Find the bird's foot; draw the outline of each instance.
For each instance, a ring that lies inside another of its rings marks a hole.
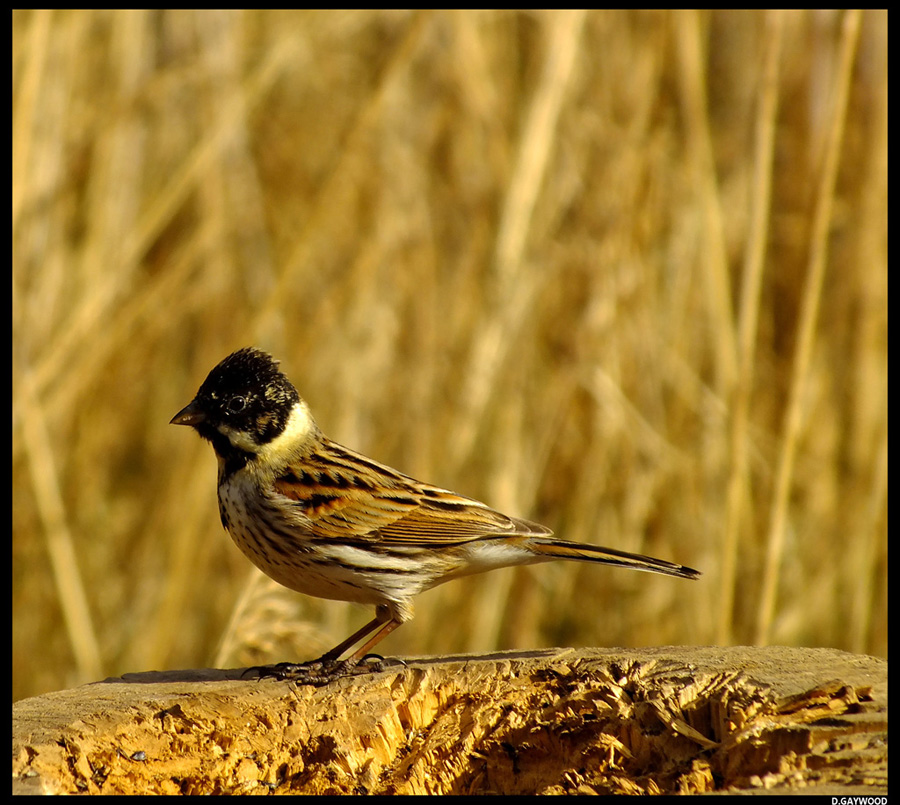
[[[377,672],[383,669],[385,660],[379,655],[371,654],[357,660],[350,658],[343,661],[325,656],[319,659],[302,663],[281,662],[273,665],[248,667],[242,674],[243,678],[255,671],[258,679],[272,678],[281,681],[292,681],[299,684],[326,685],[339,678]]]

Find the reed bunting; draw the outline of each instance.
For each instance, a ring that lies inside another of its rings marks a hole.
[[[499,568],[562,559],[582,560],[693,579],[701,574],[683,565],[612,549],[554,539],[550,530],[536,523],[502,514],[483,503],[417,480],[333,442],[320,431],[305,402],[271,356],[255,348],[244,348],[228,356],[211,371],[191,403],[174,416],[170,423],[190,426],[213,445],[218,461],[218,501],[222,523],[240,550],[263,572],[282,585],[306,595],[376,605],[376,618],[313,663],[285,663],[254,669],[261,675],[321,685],[352,671],[382,639],[413,616],[412,599],[421,592],[455,578]],[[362,645],[342,661],[340,656],[362,641]]]

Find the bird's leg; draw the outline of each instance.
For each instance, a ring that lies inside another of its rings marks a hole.
[[[366,624],[339,644],[310,664],[320,664],[324,666],[331,664],[336,660],[347,650],[377,629],[380,624],[384,623],[384,619],[377,615],[374,619]]]
[[[335,666],[332,672],[332,678],[337,678],[348,674],[360,665],[362,661],[366,659],[371,649],[398,627],[401,625],[401,621],[393,618],[384,623],[371,639],[349,657]],[[371,670],[379,670],[381,665],[380,659]]]
[[[402,621],[392,617],[386,609],[379,608],[376,617],[339,644],[316,660],[299,663],[282,662],[274,665],[247,668],[243,675],[256,670],[259,679],[266,678],[286,679],[311,684],[326,684],[332,680],[349,674],[362,663],[372,648],[400,625]],[[375,630],[378,630],[372,638],[345,660],[338,659],[343,653]],[[380,663],[374,668],[367,667],[367,671],[376,670]]]

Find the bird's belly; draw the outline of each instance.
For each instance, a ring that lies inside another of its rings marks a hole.
[[[222,522],[235,544],[250,561],[270,578],[292,590],[315,597],[377,605],[407,600],[431,585],[420,560],[401,552],[384,553],[371,543],[354,543],[318,536],[295,521],[288,523],[262,498],[240,485],[225,484],[219,488],[219,505]]]

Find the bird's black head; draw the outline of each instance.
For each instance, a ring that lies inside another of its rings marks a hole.
[[[279,371],[278,363],[268,354],[251,346],[230,354],[211,371],[201,386],[192,402],[173,417],[170,423],[193,426],[203,438],[211,442],[219,456],[225,459],[243,455],[245,461],[257,453],[258,449],[271,442],[284,432],[296,404],[300,402],[299,394],[286,376]]]

